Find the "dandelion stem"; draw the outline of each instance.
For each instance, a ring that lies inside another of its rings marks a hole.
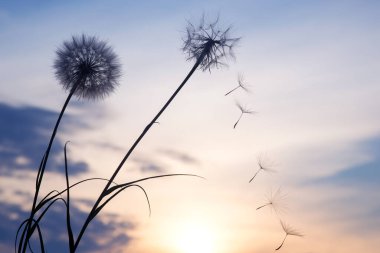
[[[30,216],[28,221],[22,234],[20,241],[18,252],[26,252],[27,245],[29,240],[33,233],[33,230],[31,230],[31,225],[35,215],[36,211],[36,206],[39,192],[43,177],[46,166],[48,160],[52,145],[53,141],[54,140],[59,126],[64,113],[74,93],[76,88],[80,82],[80,79],[73,87],[65,101],[57,120],[51,136],[49,142],[48,146],[45,152],[43,157],[37,174],[36,181],[36,188],[34,197]]]
[[[99,197],[96,201],[86,220],[79,233],[74,246],[74,252],[75,252],[84,233],[92,219],[94,218],[93,215],[96,211],[102,199],[106,196],[105,194],[112,182],[116,177],[119,172],[126,161],[143,138],[145,135],[155,123],[161,115],[166,109],[184,86],[192,75],[202,62],[211,49],[213,45],[214,41],[209,41],[205,47],[202,53],[188,74],[179,86],[157,114],[145,128],[143,131],[133,144],[124,157],[110,178]]]

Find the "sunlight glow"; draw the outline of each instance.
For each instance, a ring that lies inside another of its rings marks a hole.
[[[181,228],[181,230],[177,236],[177,247],[180,253],[215,253],[215,239],[213,231],[208,227],[198,224],[190,224]]]

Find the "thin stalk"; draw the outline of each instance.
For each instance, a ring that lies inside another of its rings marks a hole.
[[[238,86],[236,87],[230,91],[225,94],[226,97],[228,95],[239,88],[241,86]]]
[[[31,221],[33,220],[39,192],[43,177],[46,166],[48,160],[52,145],[53,141],[54,140],[60,123],[64,113],[71,99],[74,94],[76,89],[80,82],[79,80],[73,87],[65,101],[57,120],[51,136],[49,142],[48,146],[46,150],[42,159],[41,164],[38,171],[36,179],[36,189],[33,201],[33,203],[29,220],[27,223],[25,228],[27,232],[25,236],[24,231],[20,239],[19,252],[26,253],[27,243],[31,236],[34,231],[30,231],[31,225]],[[25,237],[25,242],[24,240]],[[21,250],[22,247],[22,252]]]
[[[70,210],[70,189],[68,172],[67,153],[67,143],[68,143],[67,141],[64,147],[64,151],[65,169],[66,187],[67,191],[66,192],[67,198],[66,203],[67,201],[66,210],[66,221],[68,237],[69,241],[69,245],[70,253],[72,253],[73,252],[74,240],[71,223]]]
[[[209,41],[206,46],[204,50],[188,74],[179,86],[157,114],[145,128],[143,131],[133,144],[120,163],[110,178],[99,197],[96,201],[86,220],[79,233],[74,246],[74,252],[75,252],[86,229],[91,221],[96,210],[101,201],[105,195],[104,195],[111,183],[116,177],[119,172],[126,161],[143,138],[145,135],[156,122],[161,115],[166,109],[184,86],[195,71],[202,62],[207,54],[209,53],[213,45],[214,41]]]
[[[233,128],[235,129],[237,125],[241,119],[244,113],[242,112],[239,117],[235,124],[234,124]]]
[[[265,204],[256,208],[256,210],[258,210],[262,208],[272,204],[273,203],[269,203]]]
[[[260,168],[259,168],[254,175],[249,181],[249,183],[251,183],[260,171],[262,169]]]

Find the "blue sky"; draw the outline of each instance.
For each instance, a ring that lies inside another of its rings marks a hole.
[[[205,72],[198,70],[170,107],[159,119],[160,124],[152,128],[121,173],[119,182],[162,173],[193,173],[207,177],[206,181],[174,179],[144,183],[152,203],[153,215],[147,218],[147,207],[141,192],[132,190],[110,205],[93,229],[95,234],[104,230],[121,233],[113,252],[203,252],[184,243],[182,238],[193,238],[193,245],[203,245],[204,253],[245,252],[272,252],[281,240],[282,232],[277,219],[284,219],[305,234],[304,238],[289,238],[281,252],[372,252],[379,247],[377,226],[380,221],[379,190],[379,108],[380,88],[379,83],[380,1],[130,1],[112,0],[103,1],[0,1],[0,130],[0,200],[4,211],[0,214],[9,226],[15,226],[29,206],[35,171],[54,120],[67,95],[54,77],[53,63],[56,49],[73,35],[84,33],[97,36],[111,45],[120,58],[123,74],[116,92],[102,101],[72,101],[65,116],[55,146],[44,190],[64,187],[62,145],[70,139],[69,153],[72,182],[88,177],[97,176],[108,177],[137,136],[174,90],[192,66],[180,49],[187,20],[195,23],[203,13],[212,19],[219,15],[222,27],[232,24],[232,34],[243,38],[235,50],[236,60],[228,60],[229,67]],[[279,187],[287,193],[287,212],[279,214],[267,210],[255,211],[270,190]],[[79,218],[88,208],[88,203],[103,184],[94,182],[75,190],[75,208]],[[257,157],[265,157],[265,163],[275,169],[277,173],[260,173],[252,184],[247,183],[258,167]],[[0,251],[9,251],[15,228],[0,234]],[[239,72],[250,87],[250,94],[239,90],[228,96],[223,95],[236,86]],[[239,115],[236,101],[258,113],[244,116],[237,128],[232,128]],[[193,234],[202,234],[208,241],[204,242]],[[101,243],[98,237],[88,236],[96,243]]]

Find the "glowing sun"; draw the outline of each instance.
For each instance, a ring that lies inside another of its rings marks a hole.
[[[215,253],[215,235],[208,226],[206,227],[199,224],[188,224],[182,227],[177,235],[176,234],[177,239],[176,241],[177,247],[180,253]]]

